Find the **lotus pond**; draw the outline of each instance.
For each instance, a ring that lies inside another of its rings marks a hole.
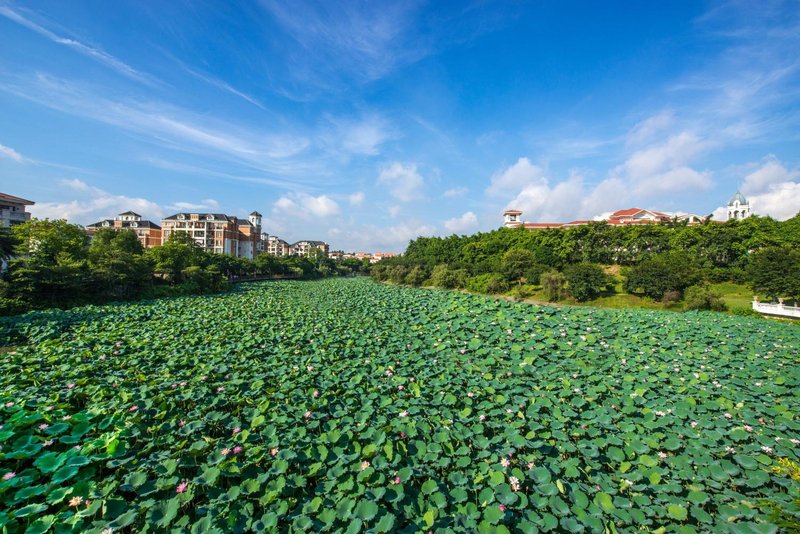
[[[19,532],[189,531],[194,532],[286,531],[580,532],[673,531],[688,532],[771,532],[764,499],[789,510],[799,484],[773,470],[781,459],[797,460],[800,453],[799,331],[795,325],[717,314],[540,307],[444,291],[389,287],[358,279],[311,282],[269,282],[244,285],[229,294],[29,314],[0,322],[0,337],[19,346],[0,355],[0,531]]]

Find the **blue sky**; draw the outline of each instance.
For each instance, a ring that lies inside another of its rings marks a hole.
[[[265,215],[264,230],[289,240],[322,239],[344,250],[400,251],[417,235],[462,234],[499,227],[504,208],[519,208],[528,221],[568,221],[635,206],[670,212],[713,213],[739,189],[750,198],[755,212],[784,220],[800,211],[800,1],[684,2],[376,2],[282,2],[0,1],[0,191],[35,200],[34,217],[62,217],[84,225],[132,208],[155,221],[176,211],[203,210],[243,216],[256,209]]]

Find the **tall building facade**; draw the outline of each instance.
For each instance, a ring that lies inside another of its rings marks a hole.
[[[261,214],[253,211],[247,219],[243,219],[223,214],[205,213],[178,213],[162,219],[162,239],[164,243],[173,233],[180,232],[185,233],[192,237],[198,245],[206,251],[251,259],[257,256],[261,234]]]

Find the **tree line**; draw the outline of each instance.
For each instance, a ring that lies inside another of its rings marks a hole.
[[[90,238],[81,226],[70,224],[62,220],[33,220],[10,228],[0,228],[0,254],[4,267],[0,283],[0,315],[20,313],[31,309],[64,308],[84,304],[188,294],[214,293],[226,290],[232,280],[243,277],[283,276],[306,279],[366,272],[367,266],[360,260],[333,261],[316,249],[307,257],[280,257],[262,253],[253,260],[206,252],[186,233],[174,232],[162,246],[145,249],[131,230],[100,229]]]
[[[523,228],[504,228],[468,236],[421,237],[410,242],[404,255],[382,261],[371,269],[376,280],[416,286],[425,285],[447,288],[462,288],[481,293],[508,293],[523,297],[532,294],[534,286],[541,289],[550,301],[571,297],[578,301],[590,300],[609,291],[621,279],[624,292],[664,301],[686,298],[699,308],[720,308],[720,300],[707,290],[706,283],[725,282],[748,283],[755,291],[769,297],[800,298],[800,219],[799,215],[782,223],[768,217],[754,216],[743,220],[693,225],[677,222],[645,225],[611,226],[604,222],[595,222],[582,226],[531,231]]]

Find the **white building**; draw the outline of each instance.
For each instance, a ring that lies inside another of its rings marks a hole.
[[[290,253],[290,248],[289,244],[285,241],[273,235],[269,235],[267,240],[266,247],[266,252],[275,256],[288,256]]]
[[[15,224],[20,224],[30,220],[31,214],[26,212],[25,206],[36,204],[34,202],[26,199],[2,193],[0,193],[0,227],[9,227]]]
[[[750,205],[746,198],[738,191],[730,200],[727,207],[727,215],[726,220],[737,220],[746,218],[752,215]]]

